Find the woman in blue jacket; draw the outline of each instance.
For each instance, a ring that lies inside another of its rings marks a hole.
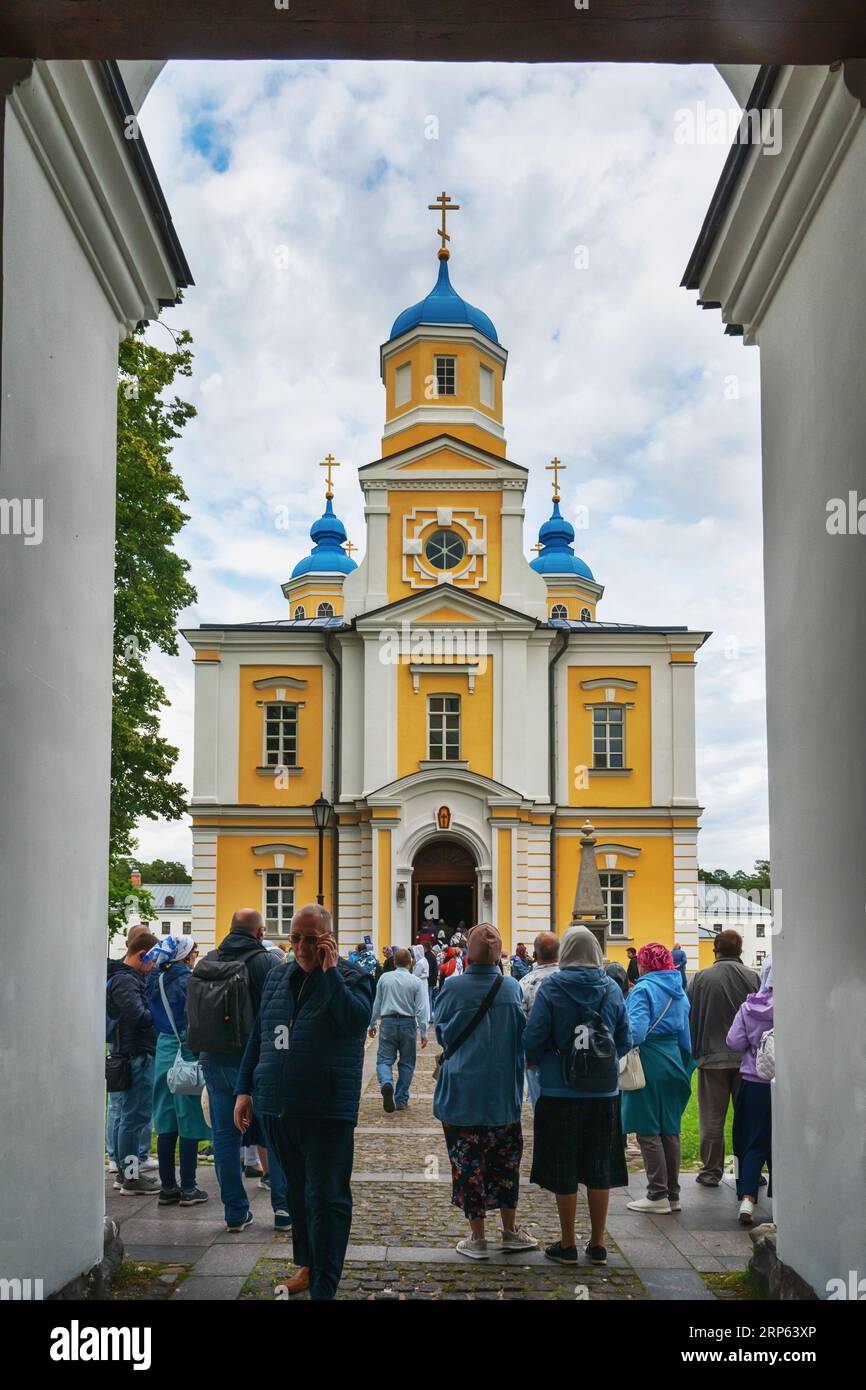
[[[209,1195],[197,1187],[196,1176],[199,1141],[210,1141],[211,1131],[205,1120],[199,1095],[171,1093],[166,1079],[181,1044],[184,1060],[196,1060],[186,1044],[186,1001],[189,979],[199,953],[192,936],[164,937],[145,957],[158,963],[153,987],[149,991],[148,1003],[158,1034],[154,1070],[152,1123],[157,1135],[157,1154],[161,1187],[158,1199],[158,1205],[192,1206],[207,1201]],[[178,1146],[180,1151],[180,1181],[178,1185],[175,1163]]]
[[[642,1089],[622,1093],[622,1121],[626,1132],[635,1132],[647,1175],[647,1196],[627,1203],[632,1211],[666,1214],[680,1209],[679,1169],[681,1119],[691,1094],[691,1074],[695,1065],[691,1052],[689,1021],[690,1005],[684,990],[680,971],[676,967],[669,949],[658,943],[649,943],[637,953],[640,977],[628,997],[627,1005],[634,1044],[638,1046],[646,1084]]]
[[[522,1040],[525,1022],[519,983],[499,971],[502,938],[490,923],[473,926],[468,939],[468,968],[461,974],[452,976],[439,994],[435,1009],[436,1036],[443,1048],[432,1110],[442,1124],[452,1169],[452,1203],[462,1211],[470,1226],[470,1236],[457,1242],[456,1251],[473,1259],[489,1259],[490,1252],[485,1233],[485,1218],[489,1210],[500,1209],[503,1252],[534,1249],[538,1241],[515,1223],[523,1145],[521,1122],[524,1066]]]
[[[558,970],[542,983],[535,997],[524,1039],[527,1066],[537,1067],[541,1093],[534,1114],[534,1153],[530,1181],[555,1193],[562,1238],[544,1250],[548,1258],[564,1264],[577,1264],[575,1217],[578,1184],[586,1185],[592,1232],[585,1251],[592,1264],[607,1263],[604,1235],[610,1188],[629,1185],[620,1121],[618,1061],[631,1048],[631,1036],[622,990],[604,971],[602,952],[594,934],[583,926],[569,927],[562,939]],[[582,1080],[575,1078],[575,1070],[582,1072]],[[578,1067],[569,1066],[573,1056]]]

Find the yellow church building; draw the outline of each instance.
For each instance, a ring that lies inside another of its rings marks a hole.
[[[444,196],[438,280],[428,297],[399,315],[379,352],[386,413],[380,457],[357,470],[365,504],[366,533],[358,564],[333,506],[332,470],[328,466],[325,512],[311,527],[312,548],[282,584],[286,615],[272,621],[206,625],[183,633],[195,654],[195,753],[193,799],[193,932],[203,948],[223,938],[236,907],[261,906],[270,939],[286,939],[294,907],[323,896],[344,954],[370,934],[375,948],[411,942],[426,923],[443,919],[451,931],[481,919],[496,922],[508,951],[546,929],[568,926],[577,878],[581,827],[588,817],[596,828],[596,856],[608,912],[608,955],[615,960],[649,940],[683,944],[692,970],[698,967],[697,840],[694,703],[695,655],[708,633],[599,620],[603,586],[574,551],[575,530],[559,508],[559,460],[553,460],[553,511],[527,557],[523,529],[528,470],[507,457],[503,420],[507,354],[489,317],[460,297],[450,283]]]

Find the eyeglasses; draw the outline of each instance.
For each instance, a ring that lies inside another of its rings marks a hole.
[[[289,939],[293,944],[298,944],[302,942],[306,944],[311,944],[315,945],[320,939],[318,934],[310,934],[304,935],[295,932],[290,934]]]

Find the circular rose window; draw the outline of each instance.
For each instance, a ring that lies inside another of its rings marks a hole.
[[[438,529],[432,533],[426,542],[424,552],[428,563],[436,570],[451,570],[461,563],[466,553],[465,543],[456,532],[445,529]]]

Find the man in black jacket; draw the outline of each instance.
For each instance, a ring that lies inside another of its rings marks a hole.
[[[106,1149],[109,1159],[109,1174],[118,1174],[114,1148],[114,1142],[116,1125],[121,1106],[122,1092],[110,1092],[108,1098],[106,1117]],[[148,1116],[142,1127],[139,1148],[140,1172],[152,1167],[157,1168],[156,1160],[150,1159],[150,1148],[152,1132],[152,1120],[150,1110]],[[145,925],[140,924],[132,926],[127,932],[125,939],[125,955],[129,950],[136,937],[151,930]],[[117,958],[109,957],[107,961],[107,982],[123,965],[123,957]],[[153,972],[146,979],[148,990],[153,980]],[[119,1190],[122,1182],[118,1179],[115,1183],[115,1188]]]
[[[158,938],[146,930],[135,934],[125,956],[111,976],[106,995],[107,1016],[116,1024],[110,1049],[130,1057],[131,1084],[127,1090],[118,1093],[120,1100],[115,1120],[113,1149],[118,1170],[116,1185],[123,1195],[137,1195],[155,1190],[159,1182],[142,1175],[140,1168],[140,1149],[142,1130],[151,1115],[156,1034],[147,1001],[146,976],[153,966],[143,961],[144,954],[157,944]]]
[[[259,1015],[246,1047],[238,1078],[235,1122],[241,1132],[256,1118],[262,1118],[270,1149],[277,1149],[288,1179],[293,1222],[293,1257],[299,1271],[285,1286],[290,1294],[309,1288],[311,1299],[333,1300],[340,1279],[351,1226],[352,1209],[351,1176],[363,1069],[365,1036],[372,1010],[374,987],[373,977],[339,956],[327,909],[314,903],[296,912],[290,929],[295,961],[267,981]]]
[[[200,1059],[207,1087],[210,1106],[214,1161],[228,1231],[240,1232],[253,1220],[243,1180],[241,1158],[241,1142],[265,1144],[264,1136],[254,1131],[246,1141],[234,1123],[235,1088],[242,1054],[241,1050],[225,1053],[201,1052]],[[279,956],[264,946],[264,923],[260,912],[249,908],[235,911],[229,933],[221,942],[216,953],[218,960],[245,962],[253,1008],[258,1013],[263,989],[269,973],[274,967],[284,968]],[[287,1229],[287,1199],[284,1175],[269,1146],[271,1195],[276,1227]]]
[[[703,1186],[718,1186],[723,1176],[725,1159],[725,1122],[729,1103],[735,1102],[740,1083],[740,1054],[727,1047],[726,1037],[735,1016],[748,994],[756,992],[760,985],[759,976],[741,961],[742,937],[732,928],[718,933],[713,944],[715,963],[691,976],[688,990],[692,1051],[698,1065],[698,1098],[701,1168],[695,1180]]]

